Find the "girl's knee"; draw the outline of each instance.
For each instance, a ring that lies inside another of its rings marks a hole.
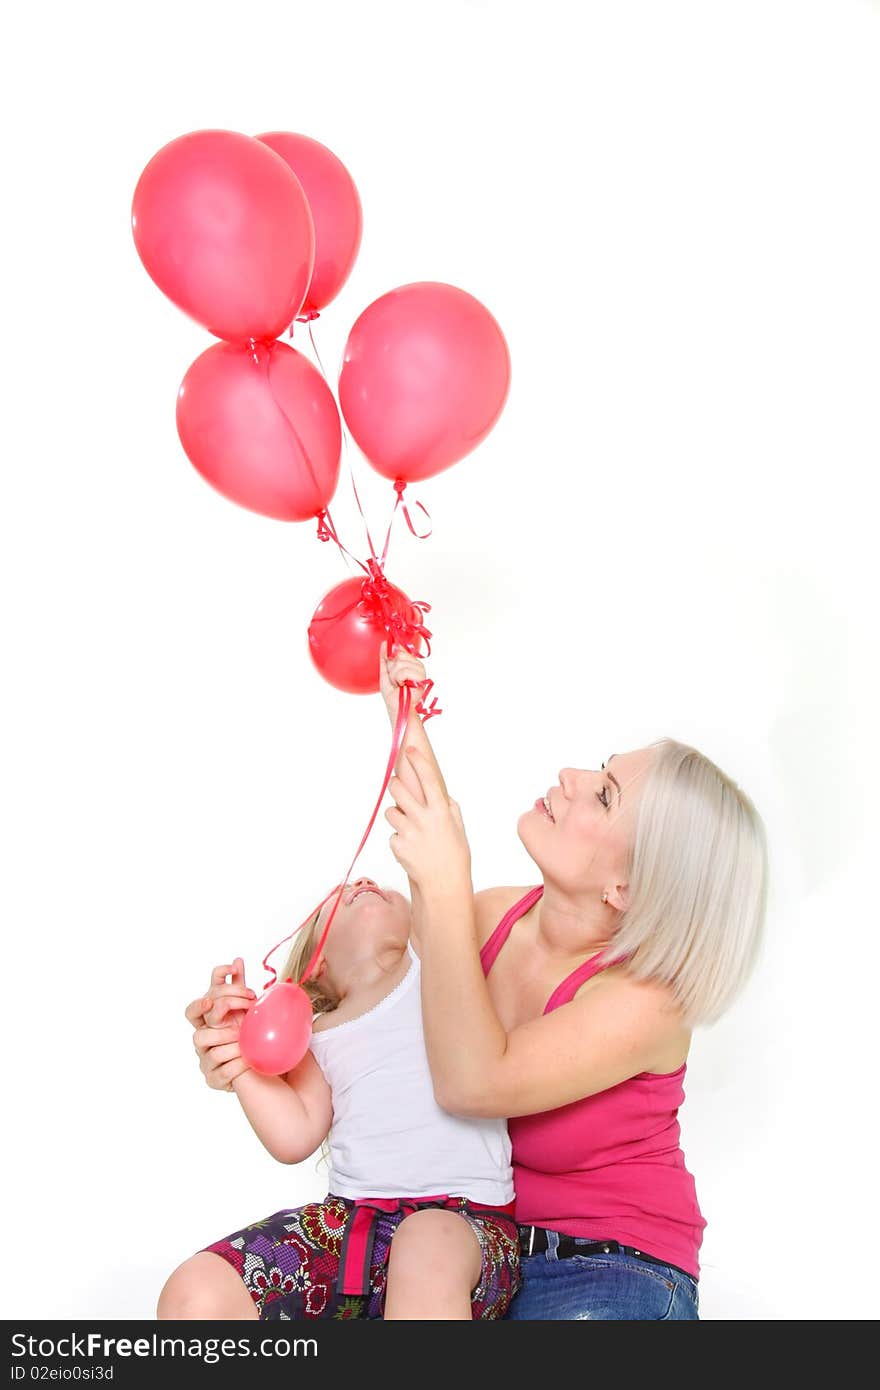
[[[478,1277],[480,1262],[479,1244],[470,1224],[455,1212],[433,1209],[414,1212],[403,1219],[395,1232],[391,1245],[390,1262],[399,1273],[404,1268],[425,1270],[431,1269],[436,1275],[466,1266],[474,1265]]]
[[[209,1252],[199,1252],[177,1268],[165,1283],[160,1294],[157,1307],[157,1320],[187,1320],[256,1317],[256,1311],[242,1280],[235,1270],[221,1257]]]

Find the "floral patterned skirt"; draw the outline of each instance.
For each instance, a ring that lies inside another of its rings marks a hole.
[[[394,1232],[408,1211],[376,1212],[369,1276],[369,1292],[362,1295],[342,1294],[337,1290],[344,1233],[355,1203],[329,1193],[323,1202],[285,1209],[203,1248],[226,1259],[241,1276],[263,1320],[296,1320],[324,1318],[383,1318],[389,1250]],[[476,1233],[482,1253],[480,1282],[472,1294],[473,1319],[502,1319],[519,1285],[519,1243],[516,1223],[505,1215],[474,1210],[464,1203],[459,1212]]]

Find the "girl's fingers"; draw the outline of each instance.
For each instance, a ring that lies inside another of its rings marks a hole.
[[[247,987],[239,984],[220,984],[222,985],[213,986],[209,992],[212,999],[216,1001],[222,998],[233,996],[248,1001],[256,998],[255,992]]]
[[[197,1051],[215,1046],[230,1044],[238,1041],[239,1033],[239,1027],[206,1027],[197,1029],[193,1035],[194,1045]]]
[[[254,1002],[250,1000],[242,1000],[232,996],[218,1001],[210,1013],[211,1027],[218,1027],[227,1019],[229,1014],[236,1012],[247,1012]]]
[[[236,1042],[225,1045],[209,1048],[202,1054],[201,1067],[206,1075],[220,1067],[227,1062],[241,1057],[239,1044]]]
[[[211,978],[211,988],[226,984],[226,976],[231,976],[231,984],[238,984],[244,987],[244,961],[240,957],[230,964],[222,964],[213,968]]]
[[[221,1088],[228,1091],[232,1090],[232,1083],[241,1075],[250,1069],[247,1063],[243,1059],[239,1058],[218,1068],[216,1075]]]
[[[210,1009],[212,1001],[204,996],[200,996],[199,998],[191,1002],[187,1007],[185,1011],[185,1017],[194,1027],[198,1026],[204,1015]]]

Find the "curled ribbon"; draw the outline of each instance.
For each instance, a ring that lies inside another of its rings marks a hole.
[[[431,605],[425,602],[408,600],[405,606],[401,606],[400,591],[393,592],[378,561],[370,559],[363,566],[367,577],[363,580],[359,597],[338,612],[313,618],[313,622],[335,622],[357,608],[386,632],[388,640],[388,657],[392,655],[398,646],[414,655],[430,656],[432,632],[423,623],[424,614],[430,611]],[[425,651],[419,650],[423,643]]]

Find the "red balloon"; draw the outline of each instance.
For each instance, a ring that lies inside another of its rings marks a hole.
[[[314,229],[306,195],[290,168],[268,146],[246,135],[226,130],[203,130],[181,136],[163,147],[148,163],[137,184],[132,204],[132,229],[137,250],[151,278],[170,299],[219,338],[238,343],[277,338],[300,311],[314,266]]]
[[[311,1002],[303,989],[289,981],[275,983],[265,991],[244,1016],[239,1033],[239,1045],[242,1058],[258,1073],[266,1075],[279,1075],[294,1068],[307,1052],[312,1030],[313,1015]]]
[[[339,383],[340,406],[354,438],[374,469],[391,480],[419,481],[450,467],[477,446],[493,427],[506,401],[510,382],[510,356],[500,325],[476,298],[453,286],[429,281],[402,286],[375,300],[359,317],[348,336]]]
[[[342,582],[327,593],[318,605],[308,630],[309,649],[314,664],[323,677],[336,688],[351,693],[373,693],[379,690],[379,654],[382,643],[390,636],[400,645],[417,655],[422,655],[422,614],[403,592],[376,572],[371,579],[352,578]]]
[[[305,135],[275,131],[255,137],[283,158],[301,183],[310,207],[315,230],[315,261],[311,280],[301,312],[313,316],[336,296],[348,278],[359,250],[362,234],[362,208],[356,186],[345,166],[332,151],[319,142]]]
[[[189,369],[178,392],[177,427],[185,452],[201,475],[227,498],[255,512],[283,521],[303,521],[315,516],[329,504],[338,482],[341,448],[341,424],[333,396],[321,373],[300,353],[283,343],[275,342],[252,349],[225,343],[215,344],[199,356]]]

